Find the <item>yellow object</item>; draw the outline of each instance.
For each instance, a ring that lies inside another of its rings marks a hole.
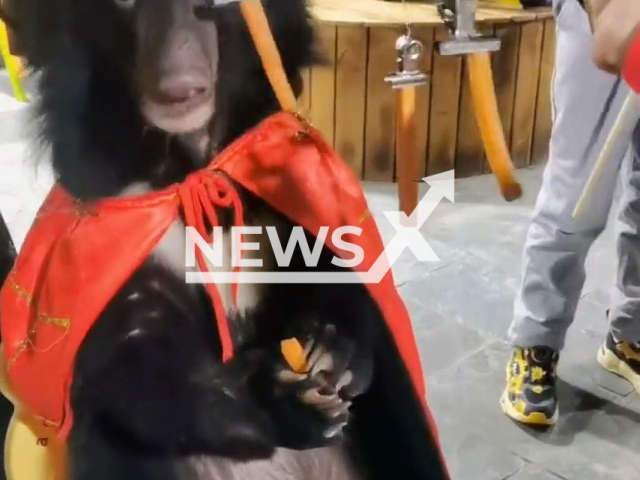
[[[12,86],[15,98],[19,101],[23,102],[27,102],[27,98],[20,81],[20,78],[23,72],[22,64],[19,58],[12,55],[9,48],[9,40],[6,25],[0,20],[0,53],[9,74],[10,81]]]
[[[522,188],[515,178],[513,172],[513,167],[499,115],[495,93],[489,53],[484,52],[467,55],[470,88],[476,117],[490,168],[497,178],[502,195],[508,202],[522,197]]]
[[[14,412],[9,424],[4,445],[4,466],[7,480],[65,480],[67,460],[66,445],[58,439],[52,429],[22,409],[12,392],[8,376],[4,354],[0,354],[0,391],[14,406]]]
[[[302,373],[306,372],[307,368],[304,351],[297,339],[293,338],[281,342],[281,349],[284,357],[294,372],[298,373]]]

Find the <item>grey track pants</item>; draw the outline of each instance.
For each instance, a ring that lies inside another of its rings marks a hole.
[[[628,145],[619,145],[616,154],[624,158],[620,172],[614,165],[606,174],[589,215],[588,225],[573,220],[572,213],[595,161],[628,92],[623,82],[616,97],[601,137],[590,158],[582,158],[596,123],[615,81],[614,77],[597,69],[591,59],[591,34],[587,15],[576,0],[553,0],[556,11],[556,60],[552,86],[553,122],[549,156],[525,244],[521,286],[514,305],[514,317],[509,333],[511,344],[524,347],[545,345],[560,351],[563,347],[567,330],[573,320],[585,279],[585,259],[592,244],[605,228],[611,207],[618,177],[622,180],[623,196],[616,224],[617,233],[618,275],[613,291],[610,313],[611,328],[618,337],[630,341],[640,341],[640,169]],[[593,312],[595,316],[605,312]]]

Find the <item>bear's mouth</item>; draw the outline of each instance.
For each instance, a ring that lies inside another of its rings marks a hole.
[[[144,94],[141,107],[143,115],[151,125],[172,134],[179,134],[191,132],[201,129],[207,125],[214,113],[215,108],[214,87],[209,85],[204,76],[200,78],[193,76],[180,76],[164,79],[154,91]]]

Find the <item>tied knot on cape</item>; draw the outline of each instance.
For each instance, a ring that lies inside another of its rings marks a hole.
[[[210,245],[216,248],[215,243],[221,240],[222,227],[218,217],[217,208],[233,208],[233,227],[244,227],[242,204],[239,193],[229,179],[224,176],[221,172],[209,169],[189,175],[184,182],[178,187],[178,193],[186,227],[191,227],[203,239]],[[233,343],[225,309],[221,296],[212,278],[208,278],[205,284],[212,301],[221,343],[223,361],[230,359],[233,354]],[[236,280],[231,283],[233,305],[237,307],[238,279],[240,272],[240,263],[238,258],[232,258],[232,273]],[[201,248],[197,248],[194,240],[195,256],[198,268],[203,275],[211,275],[210,271]],[[233,248],[231,249],[235,257],[242,255]],[[218,248],[223,246],[218,244]],[[187,235],[191,234],[188,230]]]

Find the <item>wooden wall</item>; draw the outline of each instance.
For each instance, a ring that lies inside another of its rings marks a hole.
[[[330,64],[306,72],[302,106],[309,111],[312,123],[321,130],[361,179],[390,182],[395,180],[393,92],[384,77],[395,70],[395,41],[404,28],[335,25],[319,23],[317,29]],[[496,33],[502,40],[502,49],[493,55],[492,62],[499,110],[514,163],[519,168],[546,161],[551,122],[550,82],[552,77],[554,54],[554,24],[551,18],[534,22],[485,25],[483,31]],[[418,134],[422,176],[435,174],[455,168],[457,177],[477,175],[488,171],[471,101],[464,58],[440,56],[433,51],[434,41],[447,38],[447,33],[442,26],[413,28],[411,32],[425,44],[422,70],[431,75],[430,82],[419,89]]]

